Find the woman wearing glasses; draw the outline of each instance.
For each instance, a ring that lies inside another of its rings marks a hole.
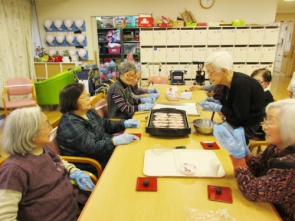
[[[218,125],[214,126],[214,135],[220,143],[222,147],[228,151],[233,165],[235,178],[239,189],[246,199],[255,202],[268,202],[273,204],[284,221],[291,221],[295,220],[295,184],[294,180],[295,174],[295,125],[291,118],[295,112],[295,99],[286,99],[275,102],[269,104],[266,108],[267,117],[265,118],[263,128],[265,132],[266,141],[269,145],[265,150],[256,156],[254,156],[250,153],[244,139],[244,131],[241,127],[234,130],[230,129],[223,125]]]
[[[201,102],[203,109],[209,111],[221,112],[231,126],[235,128],[242,126],[245,130],[245,135],[247,140],[253,137],[260,125],[264,110],[264,92],[262,87],[256,80],[245,74],[233,71],[233,61],[232,57],[229,53],[220,51],[211,54],[205,61],[205,66],[209,78],[213,85],[224,85],[222,96],[219,101],[209,97],[209,98]]]

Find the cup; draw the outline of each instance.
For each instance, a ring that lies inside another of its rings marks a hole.
[[[210,159],[209,162],[209,176],[213,177],[217,177],[220,165],[220,161],[216,159]]]

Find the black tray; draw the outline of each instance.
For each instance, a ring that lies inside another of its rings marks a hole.
[[[191,133],[191,129],[188,123],[188,119],[187,116],[186,111],[173,108],[161,108],[159,109],[155,109],[150,111],[150,114],[148,120],[146,129],[146,133],[148,133],[154,136],[174,137],[181,137],[189,135]],[[172,113],[178,114],[182,114],[181,115],[183,119],[183,128],[171,128],[170,129],[169,124],[165,127],[157,127],[153,124],[153,120],[154,122],[156,116],[155,113],[167,113],[167,115],[168,115]]]

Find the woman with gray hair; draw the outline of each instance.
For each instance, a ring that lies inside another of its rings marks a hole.
[[[0,220],[76,220],[80,211],[79,204],[85,204],[89,195],[79,191],[78,187],[73,188],[70,179],[74,179],[81,189],[85,189],[87,187],[91,190],[95,187],[89,176],[71,164],[61,159],[52,149],[49,145],[50,137],[52,128],[45,114],[41,112],[40,107],[36,106],[14,110],[7,118],[4,126],[2,147],[4,151],[10,155],[4,162],[0,170]]]
[[[266,108],[266,112],[267,116],[264,120],[263,128],[265,132],[266,142],[269,144],[267,148],[257,156],[253,156],[248,149],[244,139],[244,132],[241,127],[234,130],[226,128],[223,124],[214,126],[214,134],[221,146],[227,150],[230,154],[234,170],[234,175],[239,189],[246,199],[255,202],[268,202],[273,204],[284,221],[288,221],[295,220],[295,184],[294,180],[295,174],[295,125],[291,118],[295,112],[295,99],[286,99],[271,103]]]
[[[259,128],[264,111],[264,91],[260,84],[256,80],[245,74],[233,71],[233,60],[230,54],[226,52],[220,51],[221,52],[216,52],[208,56],[204,64],[209,78],[213,85],[223,85],[225,86],[222,93],[222,97],[218,100],[209,97],[204,101],[201,102],[203,109],[209,111],[213,111],[221,113],[225,117],[227,122],[233,127],[236,128],[241,126],[244,128],[247,141],[254,136],[258,128]]]

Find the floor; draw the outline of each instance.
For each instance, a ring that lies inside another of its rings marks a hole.
[[[271,86],[271,90],[270,90],[273,96],[276,100],[279,100],[287,98],[288,94],[287,88],[291,79],[291,78],[285,76],[279,73],[274,73],[274,74]],[[44,107],[43,110],[46,115],[51,123],[54,124],[57,122],[61,115],[61,113],[55,108],[57,107],[53,107],[47,108],[49,107]],[[2,132],[4,124],[4,120],[2,119],[5,115],[3,110],[0,110],[0,159],[5,156],[7,155],[2,149]]]

